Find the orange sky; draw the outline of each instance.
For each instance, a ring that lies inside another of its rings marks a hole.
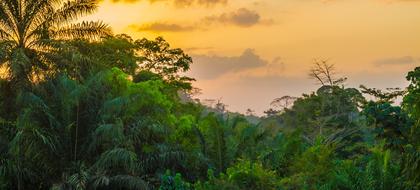
[[[229,105],[228,110],[243,112],[249,107],[259,114],[268,108],[272,99],[286,95],[299,95],[316,89],[317,85],[306,77],[313,59],[326,59],[335,64],[339,73],[349,78],[348,85],[356,87],[362,84],[372,87],[403,87],[407,84],[404,78],[407,72],[420,64],[420,0],[103,0],[98,12],[86,19],[102,20],[110,25],[116,33],[127,33],[135,38],[164,36],[174,47],[181,47],[192,56],[195,62],[189,74],[198,79],[194,86],[202,89],[201,99],[209,98],[220,99]]]

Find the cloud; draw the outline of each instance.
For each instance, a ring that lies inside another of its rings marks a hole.
[[[270,24],[273,22],[270,20],[261,20],[261,16],[257,12],[253,11],[243,8],[241,8],[234,12],[224,13],[218,16],[211,16],[200,19],[199,21],[193,24],[182,24],[172,23],[164,21],[162,22],[158,21],[156,22],[139,25],[134,24],[129,26],[130,29],[137,31],[147,31],[160,33],[163,32],[187,32],[197,30],[208,30],[210,25],[224,24],[225,25],[232,25],[242,27],[250,27],[259,24]]]
[[[223,5],[227,4],[228,2],[228,0],[111,0],[111,2],[117,3],[121,2],[130,3],[134,3],[144,1],[146,1],[150,3],[163,2],[167,2],[172,4],[176,6],[177,7],[187,7],[195,5],[201,6],[205,6],[209,7],[220,4]]]
[[[255,11],[250,10],[243,8],[233,12],[224,13],[220,15],[216,16],[211,16],[205,17],[194,23],[190,24],[180,24],[163,21],[158,21],[150,23],[139,25],[134,24],[129,26],[129,28],[135,31],[140,31],[163,32],[185,32],[197,30],[208,30],[214,27],[209,27],[211,26],[220,24],[227,25],[232,25],[242,27],[250,27],[259,24],[271,24],[274,22],[271,20],[262,20],[260,15]],[[205,0],[210,2],[211,0]],[[215,1],[219,0],[212,0]],[[199,1],[205,1],[201,0]]]
[[[185,48],[184,50],[188,52],[204,51],[206,51],[214,49],[214,47],[208,46],[206,47],[193,47]]]
[[[420,59],[410,56],[405,56],[403,57],[391,58],[379,60],[375,61],[374,64],[379,65],[399,65],[414,64],[420,62]]]
[[[213,79],[228,73],[236,72],[244,70],[266,66],[269,63],[265,60],[264,60],[251,49],[246,49],[240,56],[232,57],[221,56],[199,55],[192,55],[194,63],[192,65],[191,69],[191,73],[194,77],[202,79]]]
[[[194,5],[215,6],[214,5],[220,4],[224,5],[227,4],[228,0],[173,0],[174,4],[175,5],[179,7],[179,6],[184,7]]]
[[[262,20],[260,15],[258,12],[244,8],[241,8],[233,12],[225,13],[219,15],[206,17],[202,20],[207,23],[212,24],[216,23],[229,24],[245,27],[247,27],[262,23],[270,24],[273,21],[269,20]]]
[[[130,25],[129,28],[133,29],[136,31],[146,31],[159,32],[157,33],[164,32],[179,32],[192,31],[196,29],[198,29],[193,26],[186,26],[172,23],[168,23],[162,22],[163,23],[156,22],[154,23],[139,25]]]

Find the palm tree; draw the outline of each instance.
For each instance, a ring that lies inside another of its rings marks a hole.
[[[93,13],[97,8],[97,0],[0,0],[0,63],[1,69],[6,71],[6,77],[16,85],[20,86],[29,84],[57,71],[59,64],[54,59],[54,55],[62,44],[61,41],[81,38],[92,40],[110,34],[110,30],[108,26],[99,21],[95,21],[74,23],[83,16]]]

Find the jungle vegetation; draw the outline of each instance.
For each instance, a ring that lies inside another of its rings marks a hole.
[[[384,91],[363,86],[357,89],[346,87],[344,78],[333,76],[333,66],[324,61],[316,62],[309,75],[320,83],[318,90],[298,97],[287,96],[273,100],[274,109],[267,110],[267,116],[252,119],[246,115],[230,113],[221,102],[210,108],[191,97],[194,87],[190,84],[194,79],[184,75],[194,61],[182,49],[172,47],[162,38],[136,40],[125,34],[114,35],[106,24],[99,22],[76,22],[83,16],[94,12],[98,6],[95,0],[0,0],[0,189],[32,189],[71,190],[100,189],[219,190],[252,189],[259,190],[282,189],[286,190],[303,189],[386,190],[420,190],[420,67],[407,73],[407,79],[411,84],[405,89],[389,89]],[[393,101],[399,97],[404,98],[400,104]]]

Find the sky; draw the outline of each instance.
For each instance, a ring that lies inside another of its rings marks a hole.
[[[269,108],[272,100],[286,95],[297,96],[316,90],[320,85],[308,77],[308,73],[315,60],[328,60],[328,63],[335,65],[337,77],[347,77],[346,87],[358,87],[362,84],[374,88],[404,87],[408,84],[405,78],[407,72],[420,65],[420,0],[102,0],[98,12],[84,19],[91,20],[101,20],[110,25],[115,34],[126,33],[137,39],[144,38],[153,39],[161,35],[175,48],[181,48],[193,58],[194,62],[187,74],[197,79],[193,85],[201,90],[200,99],[215,99],[227,104],[230,111],[245,113],[248,108],[260,115]]]

